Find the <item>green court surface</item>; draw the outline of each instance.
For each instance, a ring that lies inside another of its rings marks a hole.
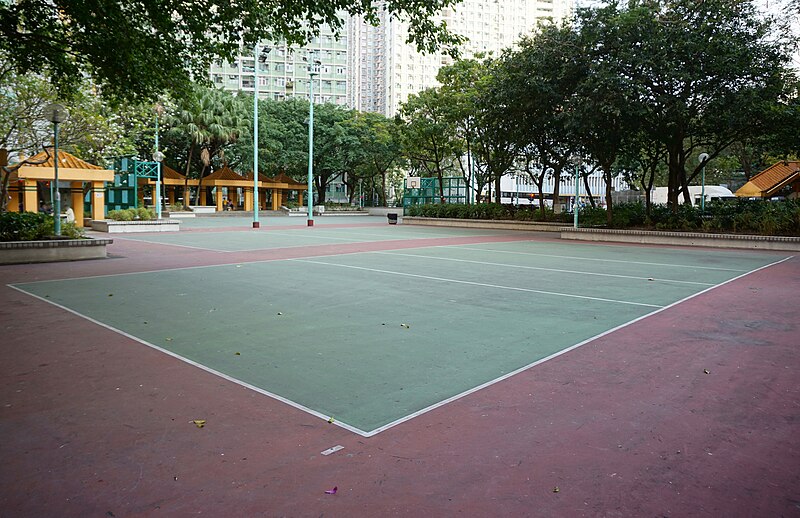
[[[217,232],[185,232],[142,234],[128,234],[123,237],[114,236],[115,239],[140,241],[224,252],[236,252],[294,247],[397,240],[494,235],[508,235],[508,231],[460,229],[432,229],[423,227],[391,226],[385,225],[348,228],[280,229],[261,231],[248,230]]]
[[[182,229],[196,229],[229,228],[233,227],[252,228],[253,216],[227,212],[222,215],[199,215],[193,218],[178,218]],[[353,215],[325,215],[314,217],[314,226],[321,226],[351,224],[387,224],[387,218],[383,216]],[[262,227],[302,226],[306,226],[307,218],[305,214],[301,216],[279,216],[260,214],[259,221]]]
[[[444,246],[181,269],[22,284],[15,287],[63,307],[324,418],[332,415],[339,425],[368,436],[415,415],[676,302],[786,257],[760,253],[588,245],[520,241],[460,246]]]

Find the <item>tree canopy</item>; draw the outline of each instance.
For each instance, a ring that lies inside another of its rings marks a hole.
[[[211,64],[215,59],[232,60],[239,52],[240,46],[251,47],[260,40],[285,41],[290,44],[304,44],[319,33],[323,25],[330,27],[338,36],[344,29],[343,13],[363,16],[368,22],[377,23],[378,9],[386,9],[392,16],[409,22],[408,40],[423,52],[444,48],[454,51],[461,38],[448,32],[444,23],[433,21],[435,13],[459,0],[388,0],[379,4],[357,0],[242,0],[235,2],[216,0],[197,2],[174,0],[101,0],[75,1],[25,0],[0,3],[0,50],[7,52],[18,74],[38,73],[50,78],[62,95],[74,91],[83,74],[89,74],[107,97],[130,99],[153,99],[164,91],[180,89],[191,80],[204,80]]]

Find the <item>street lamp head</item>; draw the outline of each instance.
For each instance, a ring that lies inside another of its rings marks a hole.
[[[158,116],[162,116],[165,110],[163,105],[159,102],[156,102],[153,108],[154,113]]]
[[[66,108],[62,105],[58,103],[52,103],[45,106],[43,114],[45,119],[51,122],[56,123],[61,123],[65,121],[68,116],[68,112]]]
[[[709,160],[709,154],[704,152],[699,155],[698,158],[699,163],[703,164],[704,163]]]
[[[582,159],[580,155],[576,154],[570,157],[570,161],[574,166],[578,166],[582,163]]]
[[[161,151],[155,151],[152,156],[153,160],[160,163],[164,160],[165,156]]]

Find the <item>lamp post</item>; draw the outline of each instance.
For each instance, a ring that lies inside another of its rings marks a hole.
[[[309,139],[308,162],[308,172],[307,185],[308,195],[307,193],[308,215],[307,226],[314,226],[313,213],[313,136],[314,114],[314,104],[313,85],[314,77],[319,73],[314,69],[320,65],[320,61],[316,60],[309,66],[309,98],[310,102],[309,121]]]
[[[706,153],[701,153],[698,158],[699,161],[702,167],[701,178],[701,214],[704,214],[705,198],[705,166],[710,156]]]
[[[153,153],[152,157],[155,162],[157,162],[157,168],[158,170],[156,180],[157,201],[156,210],[156,215],[157,219],[161,219],[161,206],[162,202],[161,193],[161,164],[166,156],[161,152],[157,150]]]
[[[58,146],[59,128],[59,124],[67,119],[68,113],[64,106],[57,103],[52,103],[45,107],[44,113],[47,119],[53,123],[54,129],[54,196],[52,196],[54,204],[54,232],[57,236],[61,235],[61,223],[60,218],[61,206],[61,202],[59,187],[59,173],[58,169],[59,165]]]
[[[258,164],[258,139],[259,113],[258,106],[259,96],[258,69],[259,63],[265,62],[271,48],[266,47],[262,50],[263,54],[259,54],[259,46],[257,42],[254,47],[254,122],[253,139],[254,155],[253,159],[254,163],[253,172],[254,176],[253,183],[253,205],[254,215],[252,224],[252,228],[260,228],[259,215]]]
[[[574,156],[572,160],[575,167],[575,193],[573,210],[574,212],[574,228],[578,228],[579,224],[579,206],[578,202],[580,189],[579,188],[579,173],[581,160],[579,156]]]
[[[160,103],[157,103],[154,108],[155,116],[155,150],[153,154],[153,159],[157,164],[156,191],[157,191],[156,200],[156,218],[160,220],[161,218],[162,201],[161,192],[161,163],[164,158],[164,154],[159,151],[159,117],[163,114],[164,108]]]

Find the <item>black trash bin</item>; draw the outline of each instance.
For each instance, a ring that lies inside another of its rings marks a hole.
[[[396,213],[388,213],[387,215],[388,219],[388,223],[393,225],[397,224],[398,218],[398,214]]]

